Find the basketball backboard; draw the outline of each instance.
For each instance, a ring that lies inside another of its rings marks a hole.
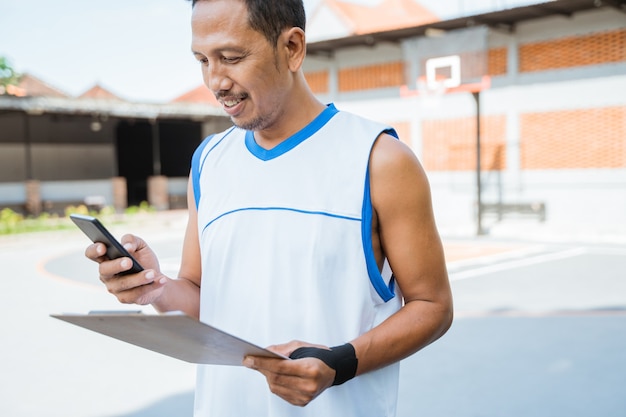
[[[435,36],[427,36],[417,39],[414,44],[414,57],[410,65],[416,78],[413,85],[407,85],[402,87],[400,92],[402,97],[413,96],[424,96],[433,97],[451,93],[466,92],[477,92],[489,88],[491,82],[487,69],[487,31],[481,27],[451,32],[437,32]]]

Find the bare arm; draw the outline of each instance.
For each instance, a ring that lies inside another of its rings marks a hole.
[[[406,146],[390,136],[382,135],[375,144],[370,162],[371,196],[375,214],[373,236],[375,254],[380,263],[385,255],[393,271],[397,285],[404,298],[404,307],[380,325],[352,341],[358,360],[357,375],[379,368],[407,357],[436,340],[446,332],[452,321],[452,298],[445,263],[443,249],[435,224],[428,180],[418,160]]]
[[[198,318],[200,297],[199,292],[201,275],[200,266],[200,253],[197,229],[197,212],[195,206],[193,194],[193,188],[190,181],[188,188],[189,217],[183,245],[181,268],[177,279],[168,278],[161,272],[157,258],[149,246],[139,237],[132,235],[124,235],[121,240],[125,247],[146,269],[136,274],[126,275],[118,274],[131,268],[131,261],[127,258],[121,258],[114,260],[109,260],[104,256],[106,249],[103,244],[97,243],[89,246],[85,252],[87,257],[99,263],[100,280],[106,285],[108,291],[117,297],[120,302],[128,304],[138,304],[142,305],[151,304],[159,311],[169,311],[180,310],[193,317]]]
[[[197,210],[195,204],[192,182],[190,177],[188,183],[187,197],[188,213],[188,220],[183,244],[181,264],[177,280],[169,280],[166,284],[166,289],[159,298],[152,303],[155,308],[160,311],[182,310],[192,317],[199,318],[200,296],[201,266],[201,257],[199,243],[197,223]]]

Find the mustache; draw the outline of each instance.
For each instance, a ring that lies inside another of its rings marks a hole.
[[[248,97],[248,93],[235,93],[228,91],[224,90],[214,93],[214,94],[217,100],[226,99],[226,98],[231,99],[238,99],[236,100],[244,99]]]

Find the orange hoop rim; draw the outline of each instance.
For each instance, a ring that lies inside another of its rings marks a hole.
[[[459,84],[459,86],[448,88],[444,86],[442,95],[460,93],[467,92],[474,93],[482,91],[491,88],[491,77],[486,75],[482,77],[480,81],[472,83]],[[427,96],[433,94],[425,94],[422,90],[418,89],[411,90],[407,85],[400,86],[400,93],[401,97]]]

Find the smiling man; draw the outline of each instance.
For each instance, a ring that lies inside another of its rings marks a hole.
[[[435,225],[428,181],[418,160],[389,127],[320,103],[310,91],[301,68],[306,52],[304,7],[301,0],[196,0],[192,9],[192,52],[200,64],[204,80],[235,124],[224,132],[207,137],[194,155],[188,189],[189,218],[178,279],[163,276],[154,253],[140,237],[127,235],[121,240],[146,270],[138,274],[118,275],[131,267],[128,259],[105,260],[103,244],[88,246],[86,256],[100,263],[100,278],[122,303],[152,304],[160,311],[181,310],[211,324],[292,359],[246,358],[243,367],[199,366],[195,408],[195,416],[277,416],[354,417],[395,415],[400,361],[436,340],[446,332],[452,322],[452,302],[441,242]]]

